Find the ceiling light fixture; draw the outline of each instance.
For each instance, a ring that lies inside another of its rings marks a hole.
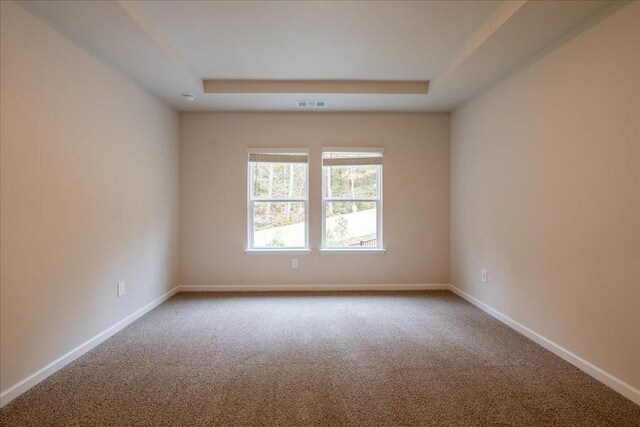
[[[183,93],[182,95],[184,99],[191,102],[195,100],[196,99],[195,95],[187,93]]]

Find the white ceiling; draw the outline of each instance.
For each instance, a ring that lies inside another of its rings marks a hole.
[[[514,72],[537,55],[578,33],[625,3],[609,1],[389,1],[371,2],[349,1],[113,1],[87,2],[65,1],[20,1],[21,5],[179,110],[297,110],[295,101],[302,99],[327,99],[327,111],[449,111]],[[266,79],[431,80],[430,92],[425,95],[324,94],[204,94],[202,79]],[[181,93],[192,93],[198,97],[193,103],[183,100]]]
[[[436,75],[445,65],[452,52],[500,5],[500,1],[398,2],[261,1],[211,2],[195,1],[173,2],[157,2],[148,1],[139,3],[149,18],[174,45],[197,74],[206,79],[222,78],[231,79],[309,79],[426,80]]]

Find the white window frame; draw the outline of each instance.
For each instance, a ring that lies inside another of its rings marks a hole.
[[[308,254],[311,252],[309,244],[309,150],[306,148],[249,148],[247,151],[247,238],[245,254]],[[254,198],[253,178],[251,172],[251,162],[248,157],[252,154],[303,154],[307,156],[307,162],[305,168],[304,198]],[[305,245],[300,247],[271,248],[269,247],[255,247],[254,242],[254,202],[304,202],[305,210],[304,221],[305,219]]]
[[[325,165],[321,165],[322,171],[322,191],[321,214],[322,221],[321,228],[321,244],[320,253],[324,255],[343,254],[384,254],[386,251],[383,239],[383,164],[380,164],[377,179],[378,198],[354,198],[350,199],[338,198],[326,198],[327,180]],[[376,213],[377,217],[376,232],[376,247],[362,247],[358,246],[350,247],[328,247],[326,244],[326,208],[327,202],[376,202]],[[322,149],[322,157],[324,160],[324,153],[329,152],[377,153],[384,157],[384,148],[356,147],[326,147]]]

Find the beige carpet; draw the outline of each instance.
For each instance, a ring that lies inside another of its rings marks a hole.
[[[406,425],[468,426],[483,425],[583,425],[640,426],[640,407],[613,391],[456,296],[446,291],[391,293],[233,294],[181,293],[3,408],[0,421],[1,426],[44,425],[180,426],[331,425],[393,426]]]

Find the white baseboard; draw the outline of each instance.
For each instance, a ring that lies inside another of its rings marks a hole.
[[[0,393],[0,407],[4,406],[14,399],[68,364],[106,340],[130,324],[168,299],[179,291],[177,286],[168,292],[144,306],[112,326],[50,363],[31,375],[27,377]]]
[[[420,290],[449,290],[449,284],[336,284],[288,284],[286,285],[200,285],[202,286],[182,285],[178,287],[180,292],[255,292],[259,291],[266,292],[295,291],[397,291]]]
[[[640,390],[612,375],[543,336],[498,311],[469,294],[451,284],[449,289],[454,293],[481,309],[503,323],[527,337],[604,384],[621,394],[635,403],[640,405]]]

